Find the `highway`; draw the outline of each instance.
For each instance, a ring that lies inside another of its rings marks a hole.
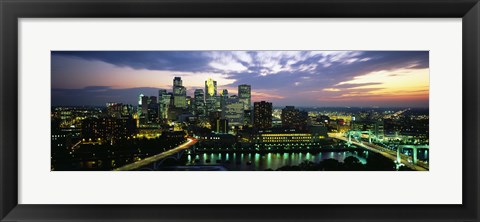
[[[394,161],[398,160],[397,159],[397,155],[396,151],[390,150],[383,147],[378,146],[378,145],[367,143],[362,143],[356,142],[352,140],[352,144],[359,146],[368,150],[374,152],[378,153]],[[427,171],[429,170],[425,168],[414,164],[409,162],[403,158],[401,158],[401,163],[405,165],[407,167],[414,170],[419,171]],[[345,137],[340,133],[329,133],[329,137],[330,137],[346,141],[348,142],[348,139]],[[402,157],[406,155],[401,154]],[[367,144],[369,145],[364,145]]]
[[[147,165],[151,164],[162,159],[174,154],[185,149],[191,148],[189,147],[193,145],[199,140],[192,138],[188,138],[186,142],[174,148],[161,153],[156,155],[152,156],[146,158],[124,166],[114,169],[114,171],[126,171],[135,170]]]
[[[73,145],[71,149],[74,150],[72,149],[76,149],[76,147],[80,145],[82,142],[81,140],[79,141],[75,144]]]

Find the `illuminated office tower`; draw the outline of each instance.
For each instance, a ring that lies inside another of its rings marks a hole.
[[[240,126],[244,125],[244,104],[241,102],[233,102],[235,103],[230,103],[226,104],[223,112],[224,114],[224,118],[228,120],[229,126]]]
[[[254,127],[261,129],[271,128],[272,126],[272,103],[270,102],[260,101],[262,102],[255,102],[254,105]]]
[[[195,113],[198,115],[205,115],[205,108],[204,97],[204,93],[203,89],[196,89],[194,92],[194,101]]]
[[[186,107],[187,109],[190,113],[193,112],[194,103],[194,99],[190,96],[186,96]]]
[[[251,108],[251,86],[249,85],[243,84],[238,86],[238,93],[239,101],[243,103],[244,105],[244,110],[250,110]]]
[[[158,115],[159,107],[157,101],[157,97],[155,96],[150,96],[148,100],[147,113],[147,119],[149,123],[157,123],[158,121],[159,113]]]
[[[213,97],[217,95],[217,82],[210,78],[208,78],[205,82],[205,98],[208,98]]]
[[[158,92],[158,101],[157,101],[159,104],[162,96],[163,95],[167,94],[167,90],[165,89],[159,89]]]
[[[205,82],[205,105],[207,114],[211,112],[216,110],[217,106],[217,102],[219,103],[217,96],[217,82],[210,78],[208,78]]]
[[[218,96],[214,97],[215,101],[214,106],[214,110],[220,110],[221,112],[221,96]]]
[[[141,116],[142,112],[142,97],[145,95],[141,94],[140,93],[138,100],[137,112],[138,116]]]
[[[182,87],[182,82],[181,77],[174,77],[173,84],[174,107],[183,109],[186,108],[186,89],[183,85]]]
[[[182,82],[181,77],[174,77],[173,84],[173,86],[183,86]]]
[[[229,127],[236,126],[240,126],[244,125],[244,105],[243,103],[239,101],[238,97],[234,96],[229,97],[227,96],[224,100],[224,105],[222,108],[222,118],[228,120],[228,123]]]
[[[139,115],[139,118],[140,124],[151,123],[156,122],[158,118],[158,110],[157,97],[155,96],[142,96],[141,99],[141,115]]]
[[[159,95],[158,99],[159,107],[159,120],[163,121],[167,120],[168,116],[168,112],[170,107],[171,94],[168,94],[166,90],[159,90]]]
[[[147,96],[143,96],[142,94],[141,101],[141,115],[139,116],[144,116],[146,117],[148,113],[148,111],[149,97]]]
[[[222,111],[225,107],[226,103],[229,98],[228,94],[228,90],[227,89],[223,89],[222,92],[221,96],[220,97],[220,108]]]

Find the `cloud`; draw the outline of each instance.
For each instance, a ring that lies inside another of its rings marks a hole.
[[[335,85],[335,87],[340,88],[344,88],[342,89],[348,88],[352,89],[353,88],[359,88],[369,86],[367,87],[371,86],[378,85],[382,84],[382,82],[368,82],[358,83],[353,80],[352,81],[342,82]]]
[[[252,100],[253,102],[266,101],[274,101],[286,98],[283,96],[277,94],[279,93],[275,90],[258,90],[260,91],[256,91],[252,92]]]
[[[81,58],[87,60],[100,61],[120,67],[128,67],[134,69],[141,70],[143,69],[150,70],[187,71],[194,72],[200,71],[205,72],[214,71],[208,67],[208,64],[211,60],[200,51],[189,51],[191,52],[183,51],[53,51],[51,56],[60,56]]]
[[[201,72],[158,70],[138,69],[134,69],[130,67],[121,67],[98,60],[87,60],[76,57],[66,57],[56,55],[52,57],[52,88],[82,88],[86,86],[99,85],[108,85],[113,88],[128,88],[145,87],[172,88],[173,78],[177,76],[182,77],[185,87],[204,87],[204,81],[208,78],[213,78],[217,80],[220,85],[233,83],[236,80],[228,78],[227,74],[212,72]]]
[[[342,91],[340,89],[336,88],[324,88],[323,91],[332,92],[337,92]]]
[[[88,93],[86,91],[104,91],[109,92],[116,89],[153,88],[162,88],[171,89],[173,77],[180,76],[190,93],[194,88],[203,88],[205,80],[210,77],[217,81],[218,87],[236,91],[238,84],[250,84],[255,92],[262,92],[263,98],[269,98],[280,103],[287,103],[304,104],[315,103],[320,98],[334,98],[342,93],[349,95],[345,90],[362,89],[376,89],[375,93],[383,95],[402,88],[407,91],[415,90],[421,82],[423,88],[428,87],[428,78],[425,78],[425,69],[428,73],[429,51],[52,51],[52,87],[58,89],[84,89],[76,92]],[[404,81],[406,78],[413,82],[414,87]],[[401,86],[395,86],[395,82],[402,82]],[[105,94],[113,99],[115,95]],[[358,91],[366,95],[367,91]],[[418,70],[422,70],[422,74],[418,74]],[[94,87],[88,89],[83,87]]]
[[[376,71],[355,77],[347,81],[341,82],[335,85],[335,88],[327,88],[323,91],[328,92],[324,99],[331,100],[337,100],[364,101],[368,100],[375,101],[387,101],[390,103],[402,100],[404,102],[410,100],[414,101],[415,100],[421,99],[428,104],[429,86],[429,69],[400,69],[398,70],[388,70]],[[391,75],[396,73],[399,75]]]

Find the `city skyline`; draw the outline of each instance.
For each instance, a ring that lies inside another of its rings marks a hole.
[[[96,105],[101,106],[108,102],[118,102],[128,104],[135,104],[139,94],[150,95],[158,95],[158,89],[171,89],[173,77],[181,77],[187,95],[193,98],[195,89],[204,89],[205,81],[210,78],[216,81],[218,94],[225,88],[230,95],[237,94],[237,86],[242,84],[251,85],[252,102],[267,101],[271,102],[276,106],[284,106],[291,105],[301,107],[357,106],[362,107],[372,106],[389,107],[428,107],[429,85],[428,51],[406,52],[390,51],[190,51],[177,52],[171,51],[121,51],[115,52],[103,51],[99,52],[77,51],[52,51],[52,106]]]

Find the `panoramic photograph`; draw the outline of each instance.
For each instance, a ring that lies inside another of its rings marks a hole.
[[[429,171],[429,51],[220,51],[51,51],[51,171]]]

